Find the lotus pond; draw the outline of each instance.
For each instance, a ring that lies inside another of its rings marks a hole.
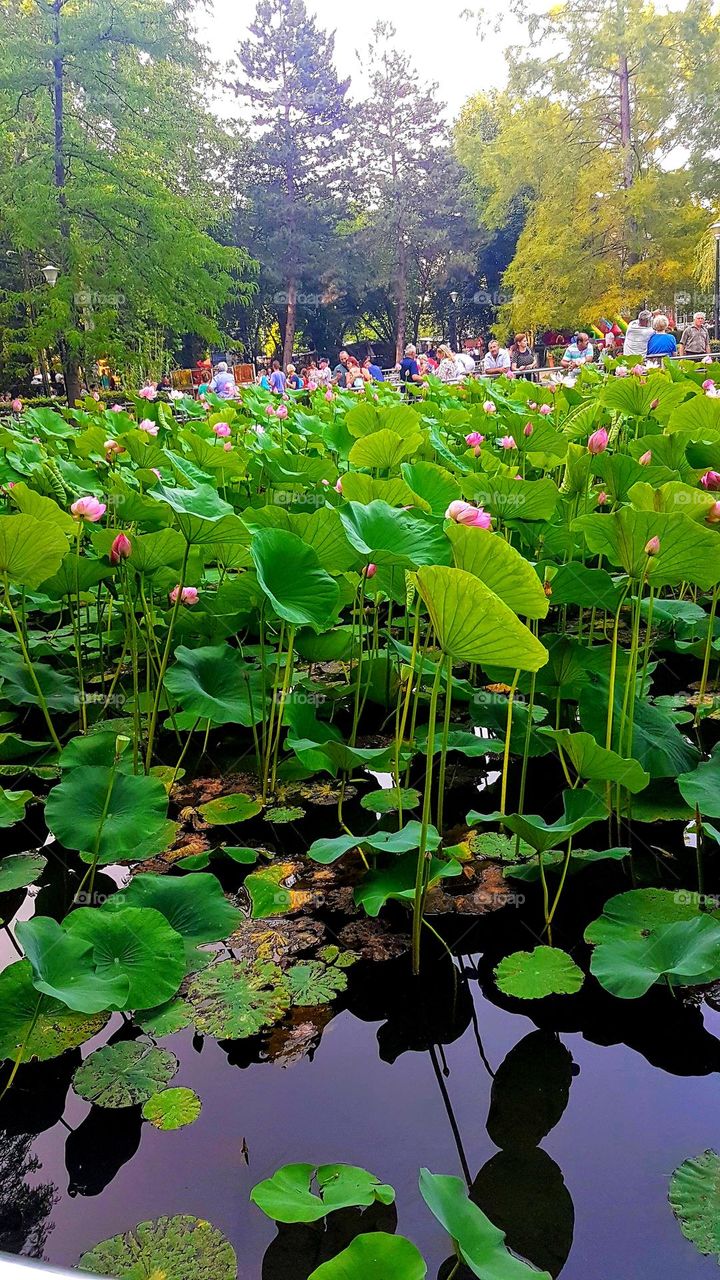
[[[236,403],[144,400],[20,412],[0,422],[2,628],[0,632],[0,957],[0,1247],[106,1276],[176,1280],[486,1280],[700,1279],[720,1262],[720,1159],[715,1115],[720,1067],[720,620],[720,366],[584,369],[573,385],[480,380],[404,396],[388,385],[363,393],[296,393],[281,402],[252,387]]]

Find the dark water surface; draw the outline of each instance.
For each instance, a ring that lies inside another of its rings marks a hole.
[[[469,976],[454,996],[448,961],[438,957],[421,993],[412,994],[404,959],[354,969],[347,1006],[326,1026],[313,1060],[231,1066],[227,1056],[248,1048],[195,1041],[190,1030],[164,1039],[182,1063],[173,1084],[193,1086],[202,1098],[203,1110],[194,1126],[164,1134],[141,1122],[138,1108],[113,1113],[91,1108],[66,1088],[80,1055],[24,1070],[10,1128],[36,1127],[59,1120],[33,1138],[30,1150],[41,1163],[25,1180],[29,1188],[53,1182],[57,1201],[43,1219],[39,1197],[27,1213],[48,1229],[42,1251],[48,1261],[74,1266],[84,1249],[147,1218],[184,1212],[207,1218],[229,1237],[237,1252],[241,1280],[303,1280],[317,1262],[316,1233],[303,1227],[278,1230],[249,1200],[251,1187],[287,1161],[346,1162],[367,1167],[397,1189],[397,1229],[415,1241],[428,1261],[430,1277],[447,1275],[448,1241],[418,1196],[419,1167],[462,1176],[464,1166],[485,1210],[502,1203],[510,1241],[565,1280],[688,1280],[717,1274],[717,1262],[701,1256],[682,1235],[667,1203],[668,1177],[683,1160],[720,1143],[720,1055],[711,1033],[720,1033],[720,1014],[686,1008],[659,989],[653,1003],[622,1008],[626,1026],[613,1028],[599,1010],[546,1001],[543,1031],[522,1012],[502,1009],[483,996],[471,954],[462,963]],[[406,1049],[409,1034],[418,1042],[414,1003],[426,1012],[428,1034],[446,1043],[428,1050]],[[3,1164],[0,1198],[6,1206],[20,1190],[17,1161]],[[639,1045],[593,1043],[578,1030],[555,1030],[552,1022],[571,1017],[596,1041],[624,1036]],[[522,1041],[498,1078],[491,1120],[488,1124],[493,1073]],[[394,1213],[384,1209],[370,1226],[385,1226]],[[45,1102],[37,1106],[41,1078]]]

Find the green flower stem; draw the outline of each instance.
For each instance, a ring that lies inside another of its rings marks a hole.
[[[609,683],[608,709],[606,731],[606,749],[612,749],[612,740],[614,709],[614,698],[617,664],[618,638],[621,612],[630,587],[629,581],[624,590],[615,615],[612,644]]]
[[[80,726],[83,733],[87,733],[87,710],[84,691],[84,683],[81,642],[81,597],[79,579],[79,569],[83,528],[83,521],[79,520],[77,529],[76,548],[75,595],[75,614],[71,604],[70,611],[76,659],[80,705]]]
[[[400,771],[400,753],[405,734],[409,709],[413,691],[415,669],[418,647],[420,620],[420,597],[416,602],[412,646],[404,698],[402,698],[402,683],[400,689],[396,714],[395,755],[395,782],[399,795],[398,818],[398,829],[402,828],[402,807]],[[401,697],[402,699],[402,712],[399,716]]]
[[[285,664],[283,684],[280,693],[280,698],[277,716],[277,728],[272,762],[271,791],[275,792],[280,743],[282,732],[284,707],[289,691],[292,679],[294,651],[295,627],[291,625],[288,629],[288,643],[285,658]]]
[[[444,664],[438,661],[432,687],[430,701],[426,758],[426,762],[420,842],[418,853],[413,911],[412,938],[412,960],[413,974],[418,975],[420,967],[420,951],[422,922],[427,885],[427,868],[430,860],[427,851],[427,835],[431,817],[432,788],[435,734],[438,698]]]
[[[501,790],[500,813],[505,816],[506,810],[507,790],[512,726],[513,704],[520,673],[518,668],[514,674],[508,701],[506,724],[506,733],[503,756],[503,762],[501,784]]]
[[[11,602],[8,576],[5,572],[3,576],[4,586],[4,603],[11,617],[18,639],[25,666],[36,693],[41,710],[53,744],[58,752],[62,751],[62,746],[55,730],[44,695],[38,681],[26,643],[22,628]]]
[[[40,994],[29,1026],[22,1043],[19,1048],[13,1063],[13,1067],[6,1083],[0,1095],[0,1102],[10,1089],[18,1072],[19,1068],[23,1061],[26,1049],[38,1020],[42,1006],[45,997]]]
[[[694,723],[697,726],[707,687],[714,631],[714,625],[718,601],[718,595],[720,591],[720,586],[716,585],[713,592],[708,622],[708,630],[704,653],[702,672]]]
[[[546,915],[546,929],[548,937],[548,942],[552,947],[552,934],[551,930],[552,922],[558,906],[567,877],[572,853],[572,837],[569,837],[568,844],[561,872],[560,880],[550,911]]]
[[[270,711],[264,743],[262,787],[262,798],[263,803],[267,800],[271,759],[273,747],[276,709],[278,693],[280,682],[280,664],[283,651],[285,627],[284,621],[281,626],[277,650],[276,652],[272,687]]]
[[[449,734],[452,699],[452,660],[448,654],[446,661],[446,674],[445,703],[442,734],[438,781],[437,824],[438,830],[442,832],[443,822],[444,795]]]
[[[174,603],[161,662],[156,689],[148,730],[148,738],[145,762],[146,772],[149,772],[152,762],[152,756],[159,712],[164,686],[164,680],[169,660],[174,630],[181,605],[182,595],[190,552],[190,543],[186,542],[180,575],[177,597]]]

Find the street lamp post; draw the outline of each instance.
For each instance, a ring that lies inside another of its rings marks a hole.
[[[455,291],[450,291],[451,306],[449,318],[449,337],[451,349],[455,352],[457,345],[457,315],[456,306],[459,294]]]
[[[715,247],[715,264],[713,320],[713,335],[716,341],[720,338],[720,221],[717,221],[712,224],[710,229],[713,234]]]

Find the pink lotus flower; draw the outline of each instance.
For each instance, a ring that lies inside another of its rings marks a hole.
[[[631,374],[638,376],[644,375],[645,371],[645,366],[641,364],[637,364],[631,368]]]
[[[660,550],[660,540],[658,536],[654,536],[649,539],[644,548],[645,552],[648,556],[652,556],[658,554]]]
[[[523,433],[524,437],[528,438],[532,436],[534,428],[532,423],[528,422],[523,429]]]
[[[492,516],[484,510],[462,500],[454,500],[449,506],[445,513],[445,517],[465,526],[488,529],[492,527]]]
[[[287,418],[288,412],[287,406],[283,402],[276,407],[275,416],[281,420]]]
[[[529,410],[537,410],[538,408],[537,402],[532,401],[528,401],[528,406],[527,406]]]
[[[627,366],[619,365],[615,370],[615,377],[627,377],[629,372]]]
[[[707,379],[702,382],[702,389],[706,391],[714,387],[714,380],[710,379]]]
[[[157,436],[158,432],[158,425],[149,419],[142,419],[138,425],[138,429],[143,431],[152,436]]]
[[[365,567],[363,571],[365,578],[369,579],[376,575],[377,570],[377,566],[375,563],[369,562]]]
[[[516,442],[512,436],[507,435],[499,438],[498,442],[501,448],[505,450],[509,450],[517,448]]]
[[[126,451],[124,447],[119,444],[119,442],[113,439],[109,439],[104,442],[104,448],[106,455],[118,455]]]
[[[213,431],[217,438],[225,438],[231,436],[231,428],[229,424],[225,422],[219,422],[213,427]]]
[[[539,413],[544,416],[550,415],[553,411],[553,407],[548,404],[542,404],[539,409]]]
[[[119,533],[116,537],[111,545],[109,556],[110,563],[116,565],[123,559],[128,559],[132,551],[132,545],[128,537],[123,533]]]
[[[720,395],[720,391],[714,384],[705,391],[706,397],[712,398],[716,398]]]
[[[177,584],[169,594],[170,602],[174,605],[179,600],[182,605],[192,606],[198,603],[199,594],[197,588],[188,586],[181,589],[180,584]]]
[[[231,452],[233,447],[232,442],[230,441],[226,441],[223,446],[223,450],[226,452]]]
[[[273,404],[268,404],[265,408],[265,412],[267,415],[274,416],[275,414],[275,408]]]
[[[488,400],[484,402],[483,407],[484,411],[489,414],[493,414],[497,411],[494,402]]]
[[[157,397],[157,389],[151,386],[147,386],[140,389],[138,393],[139,397],[143,398],[149,401],[154,401]]]
[[[716,524],[720,523],[720,501],[715,501],[709,511],[706,517],[706,521],[711,524]]]
[[[337,493],[342,494],[343,490],[342,481],[340,477],[336,481],[334,488]]]
[[[600,428],[591,434],[588,440],[587,445],[589,452],[593,455],[598,455],[606,450],[608,443],[608,431],[604,428]]]
[[[477,431],[474,431],[465,436],[465,441],[467,445],[474,448],[479,446],[484,442],[485,437]]]
[[[90,495],[81,498],[72,504],[70,509],[73,516],[76,520],[86,520],[94,523],[100,521],[106,510],[106,504],[101,503],[94,497]]]
[[[601,491],[597,496],[597,501],[598,505],[606,505],[609,501],[607,493],[605,491]]]
[[[159,469],[155,468],[151,468],[152,473],[155,475],[158,480],[162,480],[162,477],[160,472]]]
[[[645,466],[649,465],[652,460],[652,450],[648,450],[640,456],[638,460],[640,465]]]
[[[21,398],[14,398],[11,402],[11,408],[12,412],[19,415],[22,411],[23,406]]]
[[[701,477],[699,482],[702,487],[709,491],[715,491],[720,489],[720,471],[709,470]]]
[[[707,364],[711,364],[714,362],[714,358],[712,354],[707,354],[702,358],[702,363]]]
[[[92,393],[92,398],[97,402],[99,402],[100,398],[100,394],[96,391]]]
[[[332,391],[329,387],[325,393],[325,400],[328,402],[332,402],[335,398]]]
[[[124,411],[124,406],[116,403],[111,406],[111,411],[118,413]]]
[[[265,428],[260,424],[254,424],[251,429],[258,437],[265,434]]]

